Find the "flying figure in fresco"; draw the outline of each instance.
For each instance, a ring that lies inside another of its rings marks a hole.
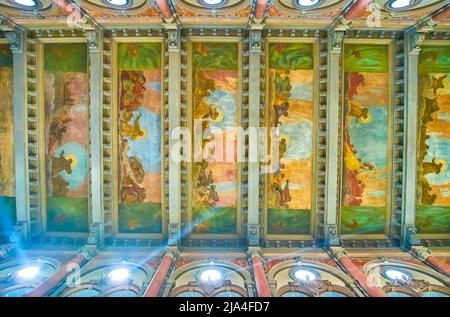
[[[67,118],[67,113],[65,113],[60,116],[54,119],[51,123],[49,129],[49,142],[48,149],[50,152],[52,148],[55,144],[60,145],[61,145],[63,135],[67,132],[67,124],[72,120],[69,118]]]
[[[282,116],[287,117],[289,116],[288,111],[289,107],[289,103],[287,102],[282,103],[284,104],[279,105],[273,104],[275,116],[274,121],[274,126],[277,127],[280,125],[281,125],[280,119]]]
[[[208,171],[208,175],[206,175],[206,171],[208,164],[205,160],[201,164],[198,176],[197,177],[197,194],[199,198],[198,201],[206,207],[214,207],[220,199],[218,194],[216,190],[216,186],[212,184],[214,181],[211,170]]]
[[[351,116],[355,117],[357,120],[364,119],[364,120],[368,119],[369,115],[369,109],[367,108],[362,108],[352,102],[349,102],[350,109],[348,115]]]
[[[128,112],[124,112],[122,117],[121,120],[121,128],[120,132],[122,137],[129,137],[132,139],[130,140],[135,140],[140,137],[144,136],[144,131],[141,129],[140,124],[140,120],[142,116],[142,115],[141,111],[137,116],[133,124],[128,123],[132,121],[133,113]]]
[[[431,163],[429,162],[423,162],[422,165],[422,169],[423,175],[429,174],[432,173],[438,174],[440,173],[443,166],[443,162],[437,163],[435,158],[433,158]]]
[[[67,174],[71,174],[72,172],[71,164],[73,163],[73,159],[66,159],[64,155],[64,151],[61,151],[60,156],[59,158],[53,157],[51,157],[52,176],[53,175],[54,176],[58,174],[64,170]]]

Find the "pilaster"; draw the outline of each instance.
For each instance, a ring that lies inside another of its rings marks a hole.
[[[260,238],[259,209],[259,147],[259,143],[260,111],[261,85],[261,66],[262,32],[264,25],[258,23],[250,24],[250,41],[249,64],[249,151],[248,174],[248,212],[247,227],[248,242],[249,246],[258,246]]]
[[[168,57],[168,83],[169,135],[169,175],[168,179],[170,191],[169,192],[169,223],[168,244],[172,246],[178,245],[180,241],[181,223],[181,163],[178,159],[180,153],[173,153],[174,149],[179,148],[176,143],[180,142],[180,134],[175,132],[180,126],[181,110],[180,112],[181,102],[180,96],[181,90],[180,80],[181,72],[180,29],[176,23],[168,23],[164,25],[167,33]]]

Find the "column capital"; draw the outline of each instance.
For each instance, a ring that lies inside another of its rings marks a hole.
[[[180,223],[169,223],[168,234],[168,245],[171,246],[178,246],[180,241],[180,232],[181,227]]]
[[[9,242],[13,244],[20,245],[24,243],[25,243],[26,237],[26,233],[27,223],[24,221],[20,221],[16,223],[16,224],[13,228],[11,235],[9,237]]]
[[[179,51],[180,49],[180,30],[177,24],[175,23],[163,23],[164,27],[167,33],[168,39],[168,50],[173,52],[175,51]]]
[[[409,38],[410,43],[409,48],[410,53],[413,53],[418,54],[419,50],[420,51],[422,43],[424,42],[426,35],[426,33],[424,32],[419,32],[416,30],[415,30],[410,33]]]
[[[427,257],[432,256],[432,252],[427,248],[422,246],[411,246],[410,249],[411,252],[416,256],[421,259],[425,261]]]
[[[340,240],[338,236],[338,229],[336,224],[328,224],[330,225],[326,225],[326,239],[329,246],[340,246],[341,244]]]
[[[5,31],[5,35],[7,39],[9,47],[13,53],[21,53],[23,49],[23,35],[22,31],[16,28],[12,31]]]
[[[261,248],[259,247],[249,247],[248,251],[246,252],[248,257],[250,260],[256,257],[260,259],[262,259]]]
[[[342,50],[342,46],[345,33],[345,30],[340,30],[336,29],[331,31],[331,52],[334,53],[338,53],[340,54]]]
[[[96,247],[100,246],[101,242],[100,235],[100,231],[101,223],[92,223],[90,226],[89,230],[89,234],[86,245],[91,246],[96,246]]]
[[[87,39],[88,47],[90,52],[95,52],[99,51],[100,37],[99,35],[100,31],[96,29],[92,30],[89,30],[85,31],[85,34]]]
[[[265,26],[264,24],[260,23],[252,23],[249,25],[250,33],[250,51],[253,52],[261,52],[262,40],[262,32]]]
[[[406,247],[416,246],[420,245],[420,240],[417,234],[417,230],[414,226],[410,225],[405,227],[405,243]]]
[[[247,233],[248,231],[248,242],[249,246],[259,246],[259,224],[248,224]]]
[[[330,247],[330,250],[333,256],[337,258],[338,260],[343,257],[346,257],[347,255],[347,254],[346,250],[342,247]]]
[[[98,248],[95,246],[89,245],[87,245],[83,247],[78,251],[78,255],[82,255],[83,256],[88,260],[93,258],[98,252]]]
[[[15,27],[13,23],[7,18],[3,16],[0,16],[0,30],[6,32],[6,31],[10,31],[14,30]]]

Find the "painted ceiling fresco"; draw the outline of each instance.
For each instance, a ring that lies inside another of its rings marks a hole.
[[[272,140],[271,144],[277,144],[279,161],[278,166],[274,166],[274,171],[268,175],[269,186],[267,188],[267,234],[310,234],[312,216],[313,170],[314,136],[314,43],[279,42],[278,43],[269,43],[269,103],[268,127],[278,129],[278,133],[276,143]]]
[[[236,132],[227,128],[235,128],[238,123],[239,112],[240,76],[239,43],[192,42],[192,107],[193,129],[200,132],[203,137],[201,144],[201,151],[203,155],[194,158],[191,183],[192,189],[192,234],[236,234],[239,209],[239,168],[237,163]],[[225,144],[224,151],[219,151],[219,144]]]
[[[47,219],[47,231],[86,232],[88,227],[88,126],[89,96],[87,56],[87,45],[83,42],[70,44],[43,44],[44,64],[44,77],[45,141],[46,209]]]
[[[123,233],[162,233],[161,158],[161,62],[162,43],[156,43],[117,43],[118,78],[119,82],[118,101],[119,140],[118,149],[120,175],[119,180],[118,232]]]
[[[391,128],[389,122],[391,98],[390,84],[391,80],[389,71],[390,67],[389,45],[344,44],[344,131],[343,152],[344,158],[341,212],[341,234],[385,234],[386,217],[389,213],[389,173],[389,156],[390,132]]]
[[[420,87],[419,92],[419,127],[418,172],[416,212],[416,223],[420,234],[447,234],[450,230],[450,173],[448,166],[450,159],[450,131],[449,127],[450,109],[450,45],[441,46],[426,46],[420,51],[419,72]]]
[[[3,87],[0,91],[0,146],[2,150],[0,152],[0,208],[2,211],[0,214],[0,232],[5,231],[15,223],[16,219],[15,211],[16,207],[15,200],[15,178],[14,155],[14,141],[13,102],[12,98],[13,88],[13,56],[7,44],[0,44],[0,87]]]

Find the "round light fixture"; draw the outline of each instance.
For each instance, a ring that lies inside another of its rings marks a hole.
[[[411,275],[404,271],[396,269],[393,269],[389,268],[391,269],[386,269],[384,272],[384,276],[389,279],[393,281],[407,281],[411,279]]]
[[[116,7],[125,8],[131,6],[132,2],[131,0],[103,0],[105,3]]]
[[[13,0],[13,2],[22,6],[29,7],[34,7],[38,5],[38,3],[34,0]]]
[[[22,269],[17,272],[17,277],[21,279],[25,279],[27,280],[35,278],[39,273],[40,272],[40,268],[37,266],[30,266]]]
[[[305,282],[314,280],[316,277],[314,273],[310,271],[301,269],[296,271],[295,271],[294,275],[297,280],[305,281]]]
[[[294,280],[301,282],[309,282],[320,278],[320,273],[314,269],[303,265],[296,265],[298,266],[292,268],[289,272],[289,276]]]
[[[393,11],[400,11],[411,7],[420,2],[422,0],[390,0],[386,5],[387,9]]]
[[[302,10],[306,10],[314,8],[318,6],[322,3],[322,0],[294,0],[293,2],[294,6]]]
[[[129,275],[129,270],[125,268],[119,268],[112,270],[108,275],[108,277],[111,281],[116,282],[122,282],[128,279]]]
[[[201,271],[200,277],[199,275],[201,281],[207,283],[216,282],[222,279],[223,275],[219,270],[215,269],[208,269],[202,272]]]
[[[197,0],[199,3],[201,5],[212,8],[215,8],[223,6],[226,2],[226,0]]]

